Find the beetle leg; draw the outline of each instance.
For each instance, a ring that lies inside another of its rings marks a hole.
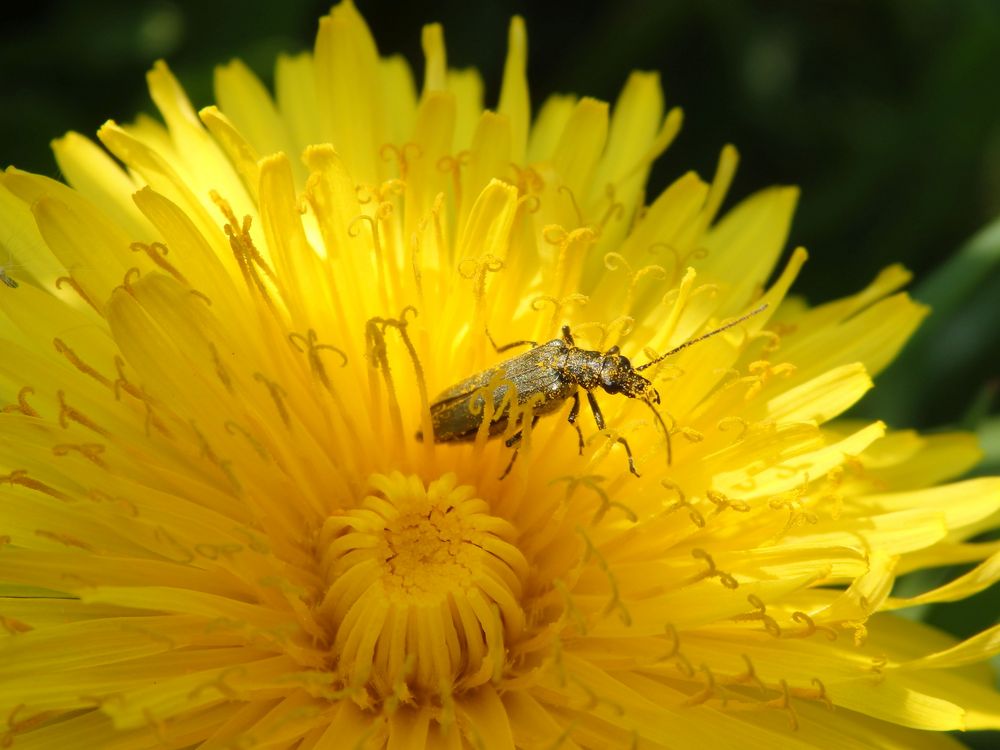
[[[517,432],[505,441],[506,448],[516,448],[522,440],[523,428],[522,426]],[[537,414],[532,417],[531,428],[533,430],[541,416]]]
[[[633,456],[629,445],[623,437],[619,436],[616,441],[622,445],[626,453],[630,471],[635,477],[640,477],[640,475],[636,469]]]
[[[511,458],[504,471],[498,478],[501,481],[506,478],[506,477],[511,471],[518,454],[518,450],[519,449],[515,448],[511,456]]]
[[[595,397],[593,393],[588,390],[587,393],[588,401],[592,411],[596,424],[600,430],[605,430],[605,425],[603,415],[600,410]],[[623,437],[618,436],[616,442],[621,444],[625,450],[627,457],[630,472],[636,477],[640,476],[636,469],[632,452],[627,442]]]
[[[588,401],[595,421],[599,430],[603,430],[607,428],[601,411],[594,395],[591,391],[587,390]]]
[[[578,417],[580,409],[580,403],[579,392],[578,390],[572,395],[573,403],[568,416],[568,421],[576,430],[578,434],[579,446],[579,454],[582,456],[585,444],[580,426],[576,421]]]
[[[498,354],[513,348],[524,345],[529,345],[533,348],[538,346],[537,342],[529,340],[522,340],[511,342],[502,346],[498,346],[487,329],[486,328],[485,333],[491,344]]]
[[[509,448],[513,448],[513,452],[510,460],[505,470],[499,478],[499,480],[503,480],[510,472],[518,455],[523,432],[523,428],[505,441],[505,445]],[[534,415],[531,424],[533,430],[541,415]]]
[[[562,328],[562,333],[563,339],[566,344],[571,347],[575,347],[575,343],[568,325],[564,325]]]

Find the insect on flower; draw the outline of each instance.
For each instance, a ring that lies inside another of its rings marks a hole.
[[[465,379],[440,393],[430,405],[435,442],[461,442],[474,440],[480,428],[484,413],[485,393],[491,384],[503,379],[493,390],[493,413],[489,427],[489,437],[498,437],[508,431],[511,399],[507,399],[507,390],[513,385],[519,407],[531,402],[532,429],[542,415],[557,411],[568,398],[573,400],[567,420],[577,431],[580,454],[585,446],[582,431],[577,421],[580,409],[580,389],[584,390],[597,427],[603,431],[607,426],[593,391],[599,388],[610,394],[619,394],[642,401],[648,405],[666,437],[668,466],[672,461],[670,433],[654,405],[660,403],[660,396],[650,381],[638,373],[687,348],[735,326],[765,309],[765,304],[749,313],[702,335],[689,340],[637,368],[614,346],[604,352],[577,348],[569,326],[562,326],[562,336],[541,345],[533,341],[517,341],[499,347],[490,339],[497,354],[525,344],[532,346],[530,350]],[[523,435],[524,425],[519,422],[517,431],[504,442],[515,450],[501,480],[511,471]],[[622,436],[615,438],[625,450],[631,474],[638,476],[631,448]]]

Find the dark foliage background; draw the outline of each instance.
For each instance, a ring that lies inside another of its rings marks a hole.
[[[488,103],[496,100],[510,14],[524,14],[529,29],[530,79],[535,103],[553,91],[571,91],[613,100],[631,68],[659,70],[669,103],[685,107],[685,129],[654,171],[650,195],[691,167],[710,177],[721,145],[731,141],[742,151],[741,165],[730,202],[771,183],[793,183],[804,189],[791,240],[810,248],[811,258],[797,291],[816,303],[856,290],[887,264],[901,260],[917,274],[912,293],[935,306],[935,314],[874,392],[856,409],[857,416],[885,418],[891,425],[933,429],[960,426],[979,431],[987,454],[982,472],[1000,473],[1000,420],[996,398],[1000,375],[1000,223],[968,241],[1000,215],[1000,8],[998,0],[816,0],[648,2],[629,0],[565,3],[442,0],[436,4],[357,0],[383,52],[403,52],[420,72],[419,26],[430,21],[443,21],[451,66],[479,66],[487,83]],[[212,65],[240,56],[269,84],[275,54],[311,47],[317,19],[329,5],[308,0],[253,4],[146,0],[91,2],[41,0],[0,10],[0,163],[56,176],[48,140],[72,128],[91,135],[106,118],[129,120],[139,111],[152,111],[143,76],[155,58],[166,58],[198,107],[211,102]],[[962,605],[920,613],[927,619],[964,636],[996,622],[1000,595],[987,592]]]

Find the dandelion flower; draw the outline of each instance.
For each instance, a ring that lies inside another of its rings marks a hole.
[[[679,131],[680,112],[666,111],[655,75],[633,73],[613,106],[588,98],[554,96],[532,117],[525,74],[526,32],[514,19],[499,104],[485,111],[477,73],[448,69],[441,27],[423,29],[426,75],[419,92],[404,61],[381,57],[358,11],[346,2],[322,19],[314,52],[278,60],[274,97],[237,61],[217,70],[217,105],[196,112],[164,64],[149,73],[149,88],[162,118],[102,126],[98,144],[72,132],[53,146],[67,185],[10,168],[1,176],[0,214],[12,282],[0,287],[0,496],[2,500],[0,685],[3,746],[18,748],[405,748],[952,747],[947,731],[999,727],[1000,703],[983,662],[1000,649],[1000,628],[959,643],[892,611],[970,596],[1000,576],[1000,544],[970,541],[998,523],[1000,480],[983,478],[942,485],[974,464],[978,449],[967,435],[888,432],[884,425],[831,421],[862,397],[926,312],[901,291],[907,272],[892,266],[854,295],[814,308],[787,296],[806,253],[797,249],[776,273],[797,195],[793,188],[766,189],[719,216],[737,157],[727,146],[710,183],[686,173],[646,205],[643,187],[651,164]],[[596,390],[603,429],[581,408],[582,450],[568,416],[571,398],[531,427],[532,404],[511,400],[507,435],[490,438],[487,421],[465,442],[434,442],[430,407],[437,393],[502,361],[487,339],[547,342],[568,325],[580,348],[603,352],[617,345],[637,365],[764,305],[764,311],[643,371],[662,395],[657,418],[641,400]],[[911,598],[891,595],[901,573],[953,563],[973,564],[965,576]],[[516,463],[506,441],[522,425]]]

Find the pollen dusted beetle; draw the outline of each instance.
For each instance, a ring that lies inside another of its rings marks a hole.
[[[672,460],[670,434],[654,405],[660,402],[659,394],[649,381],[639,373],[677,352],[735,326],[765,309],[765,304],[748,314],[684,343],[637,368],[613,346],[605,352],[582,349],[575,345],[569,326],[562,326],[562,337],[540,345],[532,341],[518,341],[499,347],[489,338],[498,353],[523,345],[531,345],[532,349],[463,380],[440,393],[431,404],[430,409],[435,442],[461,442],[475,440],[483,417],[483,390],[499,377],[513,383],[516,387],[518,404],[522,405],[534,398],[538,401],[532,408],[532,429],[541,416],[558,410],[567,399],[574,400],[567,419],[578,432],[579,449],[582,455],[584,444],[582,432],[577,422],[580,409],[580,389],[584,390],[598,429],[605,430],[605,420],[593,393],[598,387],[610,394],[619,394],[646,402],[666,435],[668,465]],[[493,390],[494,413],[489,428],[489,437],[499,436],[508,429],[509,405],[503,403],[509,386],[502,383]],[[516,449],[501,479],[509,473],[516,457],[524,425],[504,443]],[[618,436],[617,441],[625,449],[631,473],[638,476],[631,449],[624,438]]]

